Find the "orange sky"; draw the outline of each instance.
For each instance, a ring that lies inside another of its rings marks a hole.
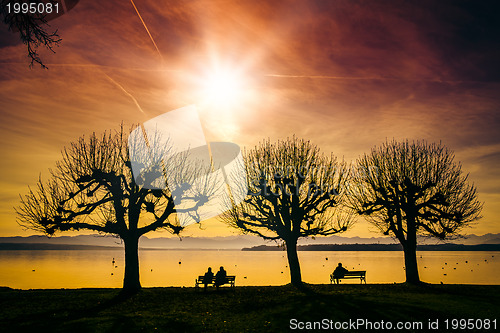
[[[479,190],[480,200],[484,201],[483,219],[467,232],[479,234],[500,232],[500,94],[500,55],[499,26],[489,1],[466,4],[449,1],[402,1],[393,6],[386,1],[323,0],[271,1],[170,1],[136,0],[136,4],[158,47],[158,53],[130,2],[126,1],[81,1],[74,9],[49,23],[59,31],[63,41],[55,54],[40,52],[49,70],[29,69],[24,47],[16,36],[0,26],[0,152],[2,159],[0,166],[0,236],[30,235],[16,224],[13,209],[21,195],[53,166],[64,146],[85,134],[116,128],[122,120],[127,124],[142,122],[172,109],[200,102],[199,83],[214,67],[221,66],[238,73],[244,82],[240,100],[228,110],[200,106],[200,114],[207,138],[212,141],[231,141],[248,148],[265,138],[278,139],[294,134],[311,140],[323,150],[351,160],[387,139],[423,139],[442,142],[454,151]],[[187,227],[186,234],[205,236],[224,235],[231,233],[222,224],[211,221],[201,230],[195,226]],[[376,236],[366,224],[360,223],[346,235]],[[141,113],[131,95],[145,112]]]

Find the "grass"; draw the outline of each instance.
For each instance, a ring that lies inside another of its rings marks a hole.
[[[325,318],[335,321],[346,321],[360,318],[372,321],[422,321],[426,326],[429,319],[451,319],[455,318],[494,319],[500,315],[500,286],[458,285],[431,285],[413,286],[404,284],[350,285],[307,285],[306,290],[299,290],[291,286],[263,287],[237,287],[233,290],[226,288],[219,290],[197,291],[193,288],[145,288],[137,294],[130,297],[120,297],[120,289],[16,290],[6,288],[0,289],[0,331],[5,332],[67,332],[119,332],[123,331],[196,332],[281,332],[289,330],[290,319],[295,318],[301,321],[319,321]]]

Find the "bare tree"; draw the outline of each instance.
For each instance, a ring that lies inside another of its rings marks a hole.
[[[482,204],[478,201],[476,187],[468,183],[468,174],[464,175],[461,169],[461,164],[454,162],[454,154],[441,144],[429,144],[424,141],[407,142],[387,142],[378,148],[373,148],[370,154],[366,154],[357,160],[357,169],[352,176],[353,187],[350,196],[352,205],[359,214],[363,215],[386,235],[393,235],[402,245],[404,250],[406,281],[410,283],[420,283],[416,253],[417,235],[427,235],[443,240],[457,234],[465,227],[481,217]]]
[[[49,31],[50,26],[47,22],[46,15],[23,13],[24,12],[15,13],[13,7],[15,3],[19,4],[22,3],[21,1],[1,0],[0,7],[0,12],[3,17],[3,22],[7,25],[9,30],[13,32],[19,32],[20,40],[26,45],[29,59],[31,59],[30,65],[31,69],[36,62],[44,69],[48,68],[43,63],[39,55],[38,50],[39,46],[45,46],[49,51],[54,52],[54,47],[59,46],[61,39],[58,34],[58,30]]]
[[[282,240],[286,247],[292,284],[301,286],[302,280],[300,266],[297,253],[297,242],[299,238],[330,235],[345,231],[351,225],[351,214],[341,206],[345,196],[342,192],[347,179],[348,172],[345,162],[338,162],[334,156],[327,157],[320,153],[319,148],[307,141],[294,138],[276,142],[265,141],[245,154],[244,158],[247,175],[248,196],[241,204],[234,206],[220,216],[223,221],[245,233],[255,234],[267,240]]]
[[[178,176],[180,184],[188,184],[207,170],[185,165],[189,153],[170,155],[174,157],[166,162],[163,158],[171,147],[154,143],[166,141],[153,139],[146,145],[146,140],[140,138],[129,141],[122,128],[114,133],[105,133],[99,137],[94,133],[87,141],[83,137],[63,150],[62,160],[56,163],[56,168],[50,171],[50,181],[44,182],[40,179],[35,189],[29,189],[29,193],[21,198],[21,205],[16,209],[18,216],[18,222],[21,226],[44,233],[50,236],[59,231],[76,230],[89,230],[101,233],[115,235],[123,240],[125,249],[125,269],[123,289],[127,291],[134,291],[140,289],[138,249],[139,238],[146,233],[160,229],[165,229],[174,234],[179,234],[183,228],[177,217],[181,211],[174,203],[178,197],[193,192],[193,188],[177,186],[172,190],[174,184],[166,185],[164,173],[185,170]],[[183,205],[182,212],[194,212],[209,199],[214,192],[214,184],[208,184],[202,189],[196,189],[196,193],[190,198],[190,203]],[[139,163],[148,161],[141,166],[142,172],[138,175],[132,173],[132,163]],[[131,160],[127,142],[132,144],[132,150],[136,156]],[[141,133],[139,130],[131,133]],[[191,169],[189,173],[185,169]]]

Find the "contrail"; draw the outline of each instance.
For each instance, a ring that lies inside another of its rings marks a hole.
[[[123,91],[126,95],[130,97],[140,111],[144,114],[146,114],[141,107],[135,97],[125,90],[125,88],[109,76],[108,75],[104,73],[105,76],[113,83]]]
[[[177,69],[157,68],[149,68],[127,67],[122,67],[106,65],[95,64],[85,63],[46,63],[47,66],[68,67],[86,67],[100,69],[106,69],[125,70],[130,71],[153,72],[167,72],[178,73],[183,71]],[[0,63],[3,64],[24,64],[24,62],[18,62],[6,63]]]
[[[480,82],[482,81],[458,80],[452,80],[430,79],[416,79],[404,78],[382,77],[359,77],[337,76],[310,75],[298,75],[276,74],[265,74],[264,77],[289,78],[299,78],[322,79],[347,80],[368,80],[391,81],[406,81],[425,82],[448,83],[471,83]]]
[[[322,79],[337,79],[358,80],[399,80],[395,78],[373,77],[356,77],[334,76],[312,75],[296,75],[276,74],[266,74],[263,76],[269,77],[290,78],[301,78]]]
[[[163,63],[163,58],[161,53],[150,32],[148,28],[138,10],[133,0],[130,0],[136,12],[142,23],[150,38],[160,57]]]

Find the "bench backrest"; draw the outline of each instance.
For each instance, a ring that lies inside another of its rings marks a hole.
[[[344,276],[364,276],[366,275],[366,271],[349,271],[345,273],[344,272]]]
[[[226,276],[226,281],[229,282],[235,281],[236,276]],[[199,282],[203,282],[204,278],[204,276],[202,275],[197,277]],[[211,283],[215,282],[215,276],[214,276]]]

